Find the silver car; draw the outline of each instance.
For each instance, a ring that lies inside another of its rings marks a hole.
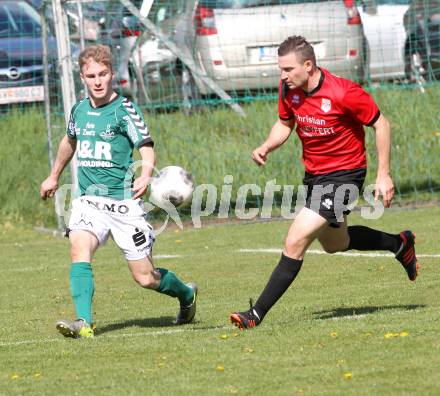
[[[165,18],[159,26],[178,44],[181,49],[191,53],[197,65],[222,88],[227,91],[241,91],[278,87],[280,73],[277,64],[277,47],[289,35],[303,35],[314,47],[319,65],[339,75],[362,82],[366,79],[367,46],[360,17],[354,0],[319,1],[312,0],[189,0],[175,2],[173,16],[169,19]],[[212,93],[197,75],[192,74],[200,94],[208,94]],[[164,10],[165,16],[170,13]]]
[[[409,0],[364,0],[359,8],[364,28],[364,32],[368,42],[369,50],[369,67],[370,77],[372,81],[391,80],[400,80],[405,78],[405,45],[407,38],[404,26],[404,16],[409,7]]]

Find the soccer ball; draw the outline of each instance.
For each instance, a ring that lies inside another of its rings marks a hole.
[[[150,201],[161,207],[166,207],[170,203],[176,207],[181,205],[188,201],[191,196],[194,189],[194,183],[191,174],[181,167],[177,166],[168,166],[159,171],[156,177],[153,178],[150,188]]]

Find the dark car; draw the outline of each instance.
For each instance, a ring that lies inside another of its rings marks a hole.
[[[0,105],[15,103],[44,101],[43,77],[44,73],[43,62],[43,53],[40,16],[36,10],[25,1],[18,0],[0,0]],[[52,73],[55,73],[56,45],[55,40],[51,35],[48,40],[49,58]],[[55,83],[56,79],[52,77],[51,82]]]
[[[407,36],[405,48],[405,70],[408,80],[415,82],[423,82],[426,80],[434,80],[440,78],[440,0],[412,0],[408,9],[404,16],[404,24]]]

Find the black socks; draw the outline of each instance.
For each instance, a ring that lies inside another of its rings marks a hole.
[[[298,260],[290,258],[282,254],[279,262],[277,266],[274,270],[265,288],[261,294],[253,308],[261,322],[265,315],[284,293],[295,279],[301,268],[303,260]]]
[[[402,240],[399,234],[390,234],[363,226],[348,226],[348,232],[350,240],[347,250],[354,249],[363,251],[368,250],[386,250],[397,253],[402,243]]]
[[[279,262],[272,274],[264,290],[253,307],[254,312],[259,318],[261,322],[266,314],[285,292],[294,280],[299,272],[301,268],[303,260],[298,260],[290,258],[282,254]],[[349,226],[348,229],[350,240],[347,250],[354,249],[363,251],[368,250],[386,250],[397,253],[402,243],[402,240],[399,234],[390,234],[363,226]]]

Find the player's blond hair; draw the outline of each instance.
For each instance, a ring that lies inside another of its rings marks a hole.
[[[304,37],[300,36],[290,36],[282,42],[278,49],[278,56],[284,56],[289,54],[293,52],[298,55],[301,62],[306,62],[304,61],[310,60],[315,67],[316,65],[316,59],[314,50],[312,46]]]
[[[101,63],[107,66],[112,70],[112,58],[111,51],[109,47],[105,45],[94,45],[86,48],[79,54],[78,60],[80,71],[82,71],[83,66],[87,64],[91,59],[98,63]]]

